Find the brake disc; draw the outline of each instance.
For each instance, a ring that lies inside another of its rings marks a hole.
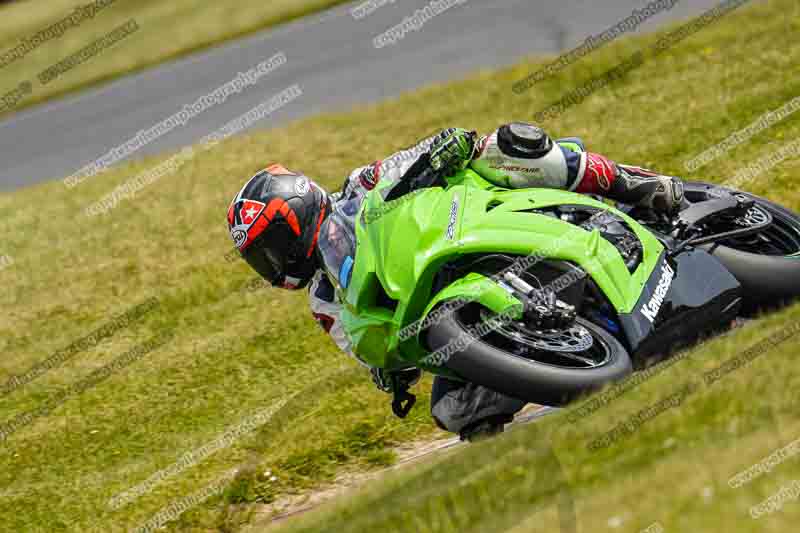
[[[590,332],[585,328],[579,325],[574,325],[567,329],[563,330],[531,331],[526,328],[521,332],[517,332],[516,336],[512,331],[512,336],[518,339],[525,344],[542,351],[561,352],[577,353],[586,351],[593,346],[594,340]]]
[[[523,322],[512,322],[496,328],[498,333],[521,344],[541,351],[577,353],[586,351],[592,347],[594,343],[593,337],[589,331],[581,325],[575,324],[566,329],[554,330],[531,330]],[[485,320],[489,318],[488,313],[482,312],[481,316]]]

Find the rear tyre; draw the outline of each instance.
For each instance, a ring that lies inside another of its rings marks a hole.
[[[691,202],[701,201],[724,194],[736,193],[745,195],[755,201],[755,211],[751,210],[752,216],[758,217],[765,212],[772,216],[773,224],[754,236],[724,241],[719,244],[702,245],[701,248],[715,256],[741,283],[745,300],[745,310],[750,311],[765,307],[779,306],[800,296],[800,215],[770,201],[748,193],[725,187],[699,182],[685,182],[686,198]]]
[[[489,388],[500,393],[529,402],[551,406],[562,406],[609,383],[625,378],[632,372],[631,359],[622,344],[600,327],[582,318],[576,319],[575,330],[586,339],[591,335],[591,347],[582,351],[564,352],[551,352],[531,347],[525,335],[535,333],[520,322],[514,322],[478,338],[473,335],[469,328],[482,321],[486,309],[476,304],[470,304],[456,312],[449,314],[441,321],[429,327],[426,340],[431,353],[441,350],[466,334],[472,341],[462,350],[445,359],[442,364],[463,379]],[[564,350],[582,348],[580,341],[570,340],[569,336],[553,335],[553,347],[565,339]]]

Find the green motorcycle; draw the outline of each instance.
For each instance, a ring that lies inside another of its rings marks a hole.
[[[625,205],[612,206],[597,198],[553,189],[508,189],[497,187],[469,167],[441,184],[408,192],[398,184],[380,183],[362,202],[333,212],[330,223],[343,229],[341,237],[321,246],[323,260],[343,299],[342,321],[357,356],[371,366],[394,370],[416,367],[446,377],[473,382],[526,401],[553,406],[563,405],[669,355],[675,348],[729,326],[737,316],[768,305],[778,305],[800,294],[800,217],[778,205],[746,193],[705,183],[686,183],[686,205],[673,217]],[[413,397],[404,392],[393,404],[401,416],[413,405]]]

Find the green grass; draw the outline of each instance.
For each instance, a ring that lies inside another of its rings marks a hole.
[[[307,172],[333,191],[354,166],[382,157],[439,128],[455,125],[487,131],[501,123],[532,115],[657,37],[616,42],[518,97],[511,92],[512,83],[542,66],[535,61],[414,92],[382,104],[303,120],[279,129],[234,137],[201,154],[101,217],[87,218],[82,209],[163,157],[133,162],[94,177],[69,191],[59,181],[0,195],[0,254],[14,258],[0,273],[1,384],[152,295],[161,305],[134,324],[0,400],[0,424],[44,404],[54,395],[154,335],[171,331],[175,339],[0,442],[0,529],[11,531],[124,531],[144,523],[161,508],[205,486],[239,464],[247,467],[228,492],[184,514],[171,528],[185,531],[232,530],[249,516],[247,503],[271,501],[282,494],[310,490],[345,470],[376,468],[391,462],[392,445],[435,434],[424,401],[405,422],[392,418],[386,396],[374,390],[364,370],[341,355],[311,319],[304,293],[241,289],[253,276],[245,265],[223,260],[231,245],[224,218],[228,203],[245,179],[274,160]],[[588,452],[584,444],[636,411],[678,390],[682,384],[798,317],[799,309],[793,308],[714,341],[602,411],[571,426],[561,416],[371,486],[362,496],[288,526],[293,529],[462,531],[466,519],[479,531],[511,529],[552,531],[553,508],[529,518],[532,502],[547,501],[549,486],[536,474],[549,471],[535,452],[543,435],[549,436],[574,494],[582,531],[607,530],[610,517],[624,521],[616,531],[637,531],[658,520],[670,531],[790,530],[798,512],[788,503],[784,511],[755,523],[746,516],[746,508],[773,492],[794,473],[793,461],[736,492],[725,488],[726,479],[798,435],[792,392],[798,377],[792,357],[800,344],[794,339],[646,424],[634,435],[601,452]],[[592,149],[622,161],[681,175],[684,161],[800,93],[800,79],[792,75],[800,58],[800,42],[786,38],[800,31],[800,6],[789,0],[776,0],[751,5],[698,33],[546,125],[554,135],[583,135]],[[114,512],[104,506],[107,499],[147,479],[251,416],[297,391],[285,407],[260,429],[158,485],[153,492]],[[722,182],[736,170],[799,136],[800,118],[792,116],[689,177]],[[748,189],[800,211],[799,161],[786,161],[748,185]],[[771,412],[779,427],[777,434],[763,414]],[[701,496],[708,486],[714,492],[710,502]],[[425,398],[429,379],[418,391]]]
[[[800,462],[796,456],[736,490],[727,485],[730,478],[800,437],[800,424],[794,391],[800,382],[797,366],[798,336],[761,356],[751,365],[730,374],[711,386],[704,385],[703,374],[749,346],[800,320],[800,305],[786,311],[751,324],[727,337],[713,340],[659,376],[653,378],[591,416],[569,424],[568,413],[559,413],[490,441],[456,451],[409,472],[387,476],[345,500],[276,529],[286,533],[327,531],[460,532],[638,532],[658,521],[666,531],[743,532],[792,531],[800,513],[799,502],[787,502],[781,512],[753,521],[748,510],[800,475]],[[600,451],[589,451],[588,443],[640,411],[692,383],[699,388],[681,404],[644,423],[634,434]],[[570,511],[578,529],[560,528],[560,517],[570,521]]]
[[[0,69],[0,94],[4,94],[28,79],[33,85],[32,93],[18,103],[16,110],[80,89],[97,84],[236,37],[279,24],[340,4],[346,0],[228,0],[219,2],[138,0],[134,2],[117,0],[76,27],[71,27],[61,36],[46,42],[23,57]],[[22,38],[27,38],[72,14],[76,7],[89,4],[91,0],[53,0],[45,2],[14,2],[0,7],[0,55],[17,46]],[[132,18],[138,22],[139,30],[48,84],[41,85],[35,75],[105,35]]]

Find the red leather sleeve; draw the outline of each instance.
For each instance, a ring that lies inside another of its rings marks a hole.
[[[575,190],[580,193],[605,195],[609,192],[614,181],[617,175],[617,168],[615,163],[606,157],[596,153],[586,152],[586,165],[585,170]]]

